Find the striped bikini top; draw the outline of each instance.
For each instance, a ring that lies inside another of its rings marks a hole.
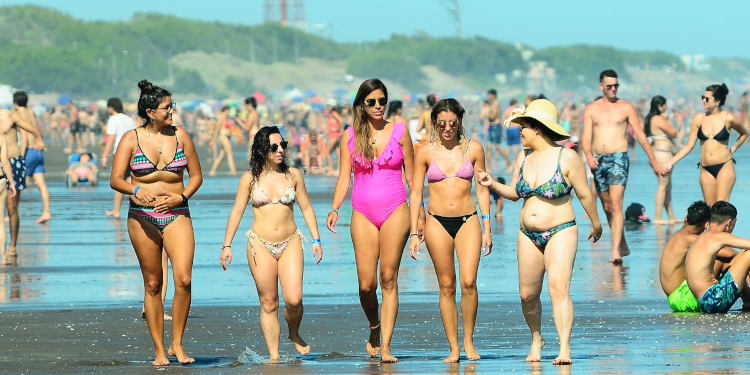
[[[177,141],[176,150],[173,159],[162,168],[160,169],[143,153],[138,140],[138,132],[136,129],[136,135],[138,144],[135,156],[133,158],[130,164],[130,168],[135,175],[142,176],[159,171],[167,171],[175,173],[181,173],[187,166],[187,160],[182,145]]]

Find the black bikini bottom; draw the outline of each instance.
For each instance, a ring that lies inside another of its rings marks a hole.
[[[432,216],[441,224],[449,235],[450,235],[454,240],[463,223],[471,217],[477,214],[476,211],[470,214],[456,217],[447,217],[435,215],[431,213],[429,214]]]
[[[699,164],[699,166],[708,172],[715,178],[716,178],[719,172],[728,161],[717,164],[705,166],[703,166]],[[730,160],[735,164],[736,164],[736,160],[733,158]]]

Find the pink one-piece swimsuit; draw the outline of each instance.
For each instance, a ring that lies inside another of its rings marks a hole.
[[[347,130],[349,133],[348,146],[351,156],[351,160],[354,176],[351,199],[353,209],[365,216],[369,221],[379,229],[392,213],[396,209],[406,201],[406,193],[403,181],[403,171],[404,159],[400,141],[404,131],[404,123],[394,123],[391,136],[383,152],[374,160],[370,161],[360,154],[354,155],[355,139],[352,126]]]

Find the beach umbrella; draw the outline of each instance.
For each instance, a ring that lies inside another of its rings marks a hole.
[[[252,95],[256,100],[258,104],[263,104],[266,102],[266,98],[261,92],[256,90]]]
[[[57,103],[60,105],[68,105],[66,104],[72,100],[72,99],[69,95],[65,94],[62,94],[59,98],[58,96]]]

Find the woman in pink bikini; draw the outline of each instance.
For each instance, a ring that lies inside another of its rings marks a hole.
[[[353,125],[343,135],[340,156],[339,176],[334,192],[333,202],[326,221],[328,229],[334,233],[340,209],[346,197],[350,185],[352,172],[354,176],[351,198],[352,207],[351,234],[357,268],[360,302],[369,322],[370,334],[366,346],[367,353],[374,357],[380,352],[381,362],[396,362],[397,358],[392,355],[390,345],[398,310],[398,271],[409,228],[409,220],[404,179],[411,189],[413,149],[409,134],[403,124],[392,124],[383,119],[389,95],[385,86],[379,79],[369,79],[361,84],[353,102]],[[378,278],[382,289],[383,304],[379,315],[377,294]]]
[[[490,205],[488,188],[476,184],[476,194],[484,230],[480,226],[480,219],[476,211],[476,203],[472,194],[472,182],[476,170],[485,170],[484,151],[481,143],[466,138],[462,120],[465,111],[456,99],[440,99],[431,110],[432,138],[430,144],[420,148],[415,157],[414,186],[410,196],[410,217],[411,227],[409,243],[409,255],[416,260],[419,252],[420,238],[418,228],[419,204],[422,200],[424,180],[426,176],[430,195],[429,208],[430,217],[425,224],[425,241],[436,272],[440,291],[440,311],[450,350],[450,355],[443,360],[448,363],[458,362],[460,354],[458,343],[458,316],[455,299],[456,279],[454,260],[454,249],[458,260],[461,285],[461,308],[464,334],[463,349],[469,361],[481,359],[473,344],[473,337],[478,301],[476,282],[480,251],[484,250],[483,256],[489,255],[492,246],[489,211]]]
[[[145,121],[143,126],[125,133],[118,147],[113,161],[110,186],[121,193],[131,195],[127,224],[130,237],[141,267],[145,288],[144,306],[145,315],[154,345],[156,359],[152,362],[156,367],[169,365],[167,354],[174,356],[183,364],[195,362],[183,351],[182,340],[191,301],[191,277],[195,243],[188,202],[202,184],[202,176],[199,159],[193,143],[185,129],[172,125],[173,104],[170,92],[143,79],[138,85],[141,90],[137,113]],[[172,342],[167,352],[164,348],[163,337],[164,323],[163,302],[161,296],[163,279],[162,262],[162,248],[172,262],[175,291],[172,306]],[[125,179],[127,169],[132,170],[132,184]],[[185,169],[189,176],[188,185],[184,186],[183,177]]]
[[[248,237],[247,250],[249,267],[255,283],[261,307],[260,324],[269,353],[269,361],[277,361],[279,357],[280,330],[278,316],[279,299],[277,286],[280,282],[285,305],[283,313],[289,328],[289,338],[299,353],[306,356],[310,351],[310,347],[298,334],[303,314],[302,294],[303,268],[303,235],[295,223],[293,207],[295,200],[299,205],[308,228],[312,236],[312,253],[317,265],[323,256],[315,215],[300,171],[287,165],[285,158],[288,142],[282,138],[277,126],[262,127],[255,136],[251,151],[250,170],[244,173],[240,180],[234,205],[227,223],[220,261],[225,271],[232,260],[232,242],[248,203],[252,204],[254,221],[251,229],[246,233]]]

